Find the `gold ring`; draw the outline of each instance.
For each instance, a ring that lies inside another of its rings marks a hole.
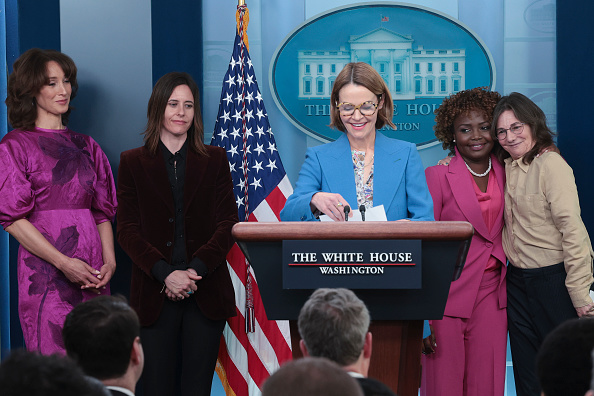
[[[341,206],[342,206],[344,205],[340,202],[336,205],[340,207]]]

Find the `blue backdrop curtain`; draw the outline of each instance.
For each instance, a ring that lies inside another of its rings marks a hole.
[[[4,231],[0,235],[0,352],[0,358],[4,356],[10,344],[10,315],[9,302],[10,290],[9,273],[8,236]],[[6,49],[6,2],[3,0],[0,3],[0,63],[5,66],[3,70],[7,70]],[[6,107],[0,104],[0,139],[7,133],[7,126]],[[6,81],[7,73],[0,73],[0,100],[4,102],[6,95]]]
[[[2,10],[0,31],[2,47],[0,57],[5,70],[0,77],[0,95],[2,103],[0,113],[0,135],[4,136],[9,128],[6,115],[6,108],[3,104],[6,96],[6,77],[12,70],[12,65],[21,53],[33,47],[60,50],[60,17],[59,0],[0,0]],[[1,358],[5,357],[10,349],[24,346],[18,317],[17,304],[16,269],[16,260],[18,245],[13,238],[9,238],[6,232],[0,230],[0,328]]]
[[[151,0],[152,51],[153,84],[166,73],[174,71],[188,72],[198,84],[201,93],[203,84],[203,76],[202,47],[203,43],[202,22],[202,1],[190,0],[177,1],[175,7],[172,7],[170,2],[162,0]]]
[[[583,219],[592,239],[594,231],[594,206],[590,203],[594,192],[594,183],[592,183],[592,150],[594,146],[594,134],[592,130],[592,92],[594,85],[594,75],[589,71],[594,63],[594,53],[591,49],[591,40],[594,35],[594,27],[591,18],[594,13],[594,2],[579,0],[557,0],[557,106],[559,138],[558,143],[561,153],[573,169],[580,198]]]

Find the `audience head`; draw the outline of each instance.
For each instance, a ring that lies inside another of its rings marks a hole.
[[[540,348],[537,358],[537,373],[543,394],[547,396],[582,396],[589,390],[592,372],[592,351],[594,347],[594,318],[586,318],[582,319],[574,319],[567,321],[560,325],[547,336]]]
[[[144,362],[140,342],[140,328],[138,316],[122,296],[99,296],[78,305],[67,315],[62,333],[66,350],[69,357],[76,361],[87,375],[103,380],[122,377],[127,372],[133,351],[137,355],[139,376]]]
[[[441,105],[435,112],[436,115],[435,120],[436,123],[434,127],[435,135],[442,144],[444,150],[449,150],[452,156],[455,152],[456,145],[455,140],[454,122],[459,115],[464,114],[468,114],[472,111],[476,111],[483,115],[488,122],[491,124],[493,111],[501,97],[499,93],[490,90],[486,87],[477,87],[472,89],[461,91],[444,99]]]
[[[194,103],[193,108],[194,112],[193,117],[193,121],[187,131],[187,139],[189,148],[198,153],[206,155],[206,150],[203,140],[203,126],[200,108],[200,96],[197,84],[188,73],[180,72],[172,72],[166,74],[159,79],[155,85],[148,103],[147,116],[148,120],[146,128],[144,132],[144,142],[152,153],[156,153],[165,119],[166,108],[170,105],[169,100],[174,90],[179,86],[184,85],[188,87],[192,94]]]
[[[352,291],[343,288],[331,289],[317,289],[305,303],[300,312],[298,320],[298,326],[300,335],[309,355],[319,357],[324,357],[344,366],[352,364],[358,360],[365,344],[370,322],[370,315],[365,305]]]
[[[331,114],[331,126],[345,133],[347,129],[341,119],[340,113],[336,106],[339,104],[339,91],[346,85],[351,84],[363,86],[376,95],[378,103],[383,101],[383,106],[377,109],[377,118],[375,124],[375,129],[380,129],[387,124],[393,128],[396,128],[392,121],[393,113],[393,103],[390,91],[383,79],[375,69],[367,63],[361,62],[347,64],[338,75],[334,82],[331,94],[331,102],[330,106]]]
[[[592,362],[593,368],[591,380],[590,385],[590,389],[586,392],[585,396],[594,396],[594,348],[591,354],[592,356]]]
[[[77,365],[69,358],[57,355],[48,356],[22,350],[16,350],[0,364],[0,392],[4,396],[109,396],[108,392],[101,383],[91,378],[86,377]]]
[[[277,371],[265,381],[262,390],[262,396],[275,396],[279,395],[288,396],[363,396],[363,392],[357,381],[335,363],[323,358],[307,357],[291,361],[285,364]]]
[[[7,87],[7,97],[5,101],[8,111],[8,119],[13,128],[19,128],[27,130],[34,129],[38,113],[36,97],[44,86],[49,83],[48,64],[53,61],[60,67],[69,81],[72,89],[69,100],[75,99],[78,87],[77,80],[77,69],[72,59],[63,53],[53,50],[44,50],[37,48],[32,48],[23,53],[13,64],[13,71],[8,78]],[[62,124],[67,125],[71,107],[62,116]]]
[[[496,135],[500,118],[507,111],[511,111],[515,117],[519,122],[524,124],[523,130],[522,134],[528,134],[533,144],[532,148],[523,155],[523,162],[529,164],[544,149],[553,145],[553,132],[548,128],[545,114],[534,102],[524,95],[518,92],[514,92],[509,95],[501,98],[494,110],[491,132],[493,139],[497,141]],[[501,160],[510,156],[507,151],[501,150],[498,154]],[[507,128],[510,126],[506,125],[501,128]],[[499,142],[503,146],[504,143]],[[508,131],[507,133],[513,133]]]

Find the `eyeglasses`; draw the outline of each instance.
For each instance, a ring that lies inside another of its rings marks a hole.
[[[507,135],[507,131],[512,131],[515,135],[519,135],[523,130],[525,124],[523,123],[516,123],[511,125],[509,129],[502,128],[498,128],[496,131],[496,136],[498,140],[502,140],[506,139]]]
[[[347,102],[343,102],[337,105],[336,107],[339,111],[342,116],[349,116],[353,114],[355,110],[359,109],[360,113],[365,116],[369,116],[374,115],[377,109],[378,104],[371,101],[366,101],[356,106],[353,104]]]

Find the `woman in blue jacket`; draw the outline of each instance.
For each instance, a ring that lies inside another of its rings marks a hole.
[[[308,149],[294,192],[289,198],[281,214],[281,221],[314,221],[323,213],[335,221],[345,221],[344,207],[359,208],[362,204],[367,208],[383,205],[389,221],[405,219],[414,220],[433,220],[433,206],[426,182],[423,167],[415,145],[388,137],[376,131],[386,125],[392,126],[393,103],[388,87],[376,70],[366,63],[348,63],[335,79],[331,96],[331,126],[345,133],[335,141]]]

